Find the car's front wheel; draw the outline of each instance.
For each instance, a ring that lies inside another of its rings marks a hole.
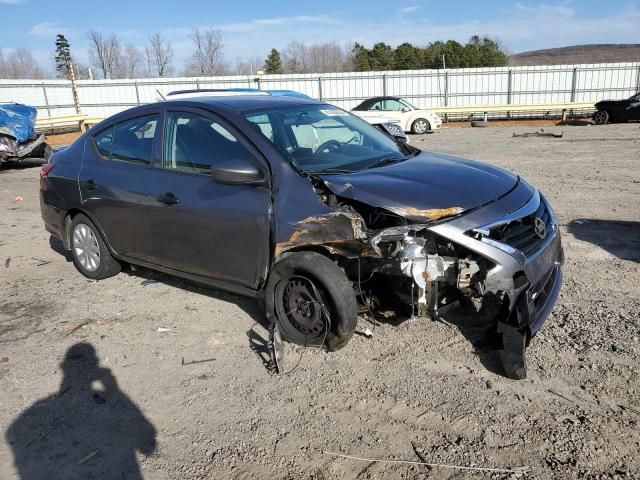
[[[106,279],[119,273],[121,269],[121,265],[113,258],[99,232],[91,220],[84,215],[78,213],[72,220],[70,228],[70,241],[74,265],[84,276],[96,280]]]
[[[412,125],[411,129],[414,134],[423,134],[430,130],[430,125],[428,121],[426,119],[422,118],[417,118],[412,124]]]
[[[283,339],[303,346],[320,346],[324,344],[329,351],[335,351],[345,346],[353,335],[357,322],[357,304],[352,285],[341,268],[328,258],[316,252],[295,252],[286,255],[274,265],[270,273],[266,288],[265,306],[268,319],[272,324],[278,322]]]
[[[609,114],[607,111],[603,110],[598,110],[594,115],[593,119],[595,124],[599,125],[603,125],[609,122],[610,118]]]

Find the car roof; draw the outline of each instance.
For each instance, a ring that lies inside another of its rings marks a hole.
[[[234,110],[238,110],[242,111],[258,109],[279,108],[304,104],[323,104],[323,102],[319,102],[315,100],[298,97],[288,96],[258,95],[246,94],[248,95],[236,95],[226,96],[210,96],[194,97],[181,100],[186,101],[192,104],[198,104],[218,106],[223,106]],[[159,102],[169,104],[175,101],[169,99],[164,102]],[[176,99],[175,102],[181,101],[180,99]]]
[[[402,100],[402,98],[397,96],[380,96],[376,97],[372,97],[365,100],[360,103],[354,110],[356,110],[360,108],[361,107],[367,107],[374,103],[375,103],[379,101],[390,100]]]
[[[206,108],[215,111],[233,113],[284,108],[301,105],[326,105],[326,103],[311,99],[289,96],[279,96],[259,94],[251,94],[241,95],[235,94],[227,96],[207,96],[169,99],[153,103],[145,104],[122,111],[104,120],[88,131],[93,133],[101,131],[105,127],[121,121],[125,118],[135,116],[144,115],[153,110],[164,105],[188,106]]]

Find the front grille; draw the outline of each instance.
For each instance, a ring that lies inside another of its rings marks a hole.
[[[538,312],[546,303],[555,284],[558,272],[557,268],[553,267],[546,276],[530,289],[535,297],[533,301],[535,312]]]
[[[543,243],[546,237],[552,233],[551,215],[545,203],[541,201],[538,210],[532,214],[527,216],[493,228],[490,231],[489,238],[508,245],[522,252],[524,255],[529,256],[536,252]],[[544,234],[542,231],[541,224],[544,224]]]

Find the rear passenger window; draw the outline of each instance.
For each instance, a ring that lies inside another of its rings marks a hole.
[[[113,134],[113,127],[110,127],[102,132],[95,136],[94,139],[98,152],[103,158],[108,159],[110,155],[111,150],[111,146]]]
[[[139,117],[116,124],[114,128],[111,149],[110,159],[127,162],[145,165],[151,165],[153,142],[155,136],[158,117],[157,115],[147,115],[149,116]]]

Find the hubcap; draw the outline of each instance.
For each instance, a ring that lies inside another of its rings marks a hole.
[[[90,272],[96,271],[100,265],[100,250],[96,236],[90,227],[84,224],[78,224],[75,228],[73,234],[73,246],[75,255],[82,268]]]
[[[596,123],[602,124],[605,122],[606,116],[604,112],[597,112],[595,117]]]
[[[415,129],[417,133],[424,133],[427,129],[427,125],[426,121],[422,120],[418,120],[415,125]]]

